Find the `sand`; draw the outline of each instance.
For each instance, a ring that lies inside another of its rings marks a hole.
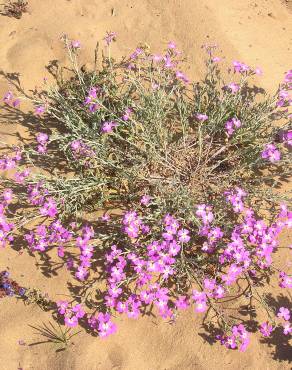
[[[188,58],[188,75],[192,77],[200,76],[203,70],[201,44],[206,43],[218,43],[227,62],[237,59],[254,66],[261,66],[265,72],[259,83],[269,91],[276,89],[285,71],[291,68],[292,54],[292,10],[291,1],[270,0],[113,0],[29,0],[29,12],[19,20],[0,16],[0,97],[11,87],[5,76],[17,76],[26,91],[40,85],[44,77],[50,77],[46,68],[50,61],[55,60],[65,63],[65,53],[59,38],[63,32],[82,43],[82,62],[87,63],[92,62],[94,44],[103,37],[106,31],[115,31],[118,35],[118,42],[113,45],[113,54],[118,56],[129,54],[138,43],[145,42],[155,51],[161,50],[169,40],[174,40]],[[36,344],[40,339],[28,325],[34,325],[50,319],[50,314],[42,311],[36,306],[25,306],[13,299],[0,299],[1,338],[0,343],[0,370],[28,369],[41,370],[106,370],[110,369],[133,370],[237,369],[291,369],[292,359],[291,341],[279,340],[269,344],[261,344],[258,335],[253,336],[251,345],[245,354],[225,350],[218,344],[209,344],[200,325],[200,319],[190,310],[180,316],[174,326],[149,316],[136,321],[121,317],[116,320],[119,327],[118,333],[105,340],[91,337],[84,331],[73,340],[74,344],[65,352],[56,352],[52,344]],[[35,265],[35,261],[26,254],[20,255],[13,249],[0,250],[0,269],[9,268],[13,277],[22,285],[37,287],[48,293],[52,299],[59,299],[65,293],[66,273],[62,272],[48,278]],[[18,124],[21,117],[8,117],[1,111],[0,139],[15,142],[15,131],[23,132]],[[276,295],[280,293],[276,285],[272,290]],[[281,262],[284,266],[287,258],[283,256]],[[283,245],[287,243],[287,238],[282,238]],[[22,339],[26,345],[17,344]]]

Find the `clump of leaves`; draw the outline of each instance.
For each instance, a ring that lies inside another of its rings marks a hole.
[[[65,350],[71,342],[72,338],[80,333],[80,331],[76,332],[73,332],[71,328],[64,328],[59,324],[56,326],[50,322],[48,324],[44,323],[43,324],[38,326],[34,326],[30,325],[30,327],[36,330],[36,334],[39,334],[46,339],[48,339],[46,341],[41,343],[51,343],[57,346],[57,350]]]
[[[5,16],[12,17],[19,19],[22,17],[22,14],[27,12],[28,11],[27,6],[28,6],[28,2],[24,0],[18,0],[14,1],[12,0],[8,0],[10,1],[6,4],[2,4],[3,8],[1,14]]]

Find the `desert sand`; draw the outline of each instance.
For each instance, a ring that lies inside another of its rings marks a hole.
[[[5,76],[12,73],[19,78],[22,88],[27,91],[41,85],[44,77],[51,78],[46,68],[51,60],[58,60],[61,64],[66,62],[65,52],[59,36],[64,33],[82,42],[81,57],[83,63],[91,63],[96,42],[102,39],[106,31],[114,31],[118,35],[112,53],[117,56],[128,55],[140,42],[149,44],[154,52],[163,49],[169,40],[174,40],[187,57],[188,75],[194,78],[201,75],[203,68],[201,45],[205,43],[217,43],[227,63],[237,58],[253,66],[260,66],[265,72],[258,82],[269,91],[275,90],[287,70],[291,68],[292,56],[292,2],[277,0],[75,0],[29,0],[28,12],[18,19],[0,16],[0,97],[12,87]],[[173,325],[151,317],[144,317],[136,321],[121,317],[117,318],[118,333],[104,340],[92,337],[84,331],[73,339],[74,345],[62,352],[56,352],[52,344],[34,344],[41,340],[28,325],[33,325],[50,320],[50,313],[43,312],[38,306],[26,306],[12,298],[0,299],[0,370],[107,370],[111,369],[132,370],[198,370],[235,369],[277,370],[292,369],[292,348],[287,339],[261,344],[259,336],[253,335],[251,344],[247,352],[242,354],[222,348],[219,344],[209,344],[199,321],[191,309],[181,315]],[[48,279],[35,265],[35,261],[25,253],[21,255],[10,247],[0,251],[0,270],[9,269],[13,278],[24,286],[36,287],[49,294],[51,299],[60,299],[61,294],[66,294],[66,272],[60,272]],[[15,132],[21,131],[17,117],[13,120],[0,111],[1,119],[0,134],[3,141],[15,142]],[[281,243],[288,244],[288,238],[284,236]],[[277,296],[279,290],[275,285],[274,291]],[[287,262],[283,255],[282,265]]]

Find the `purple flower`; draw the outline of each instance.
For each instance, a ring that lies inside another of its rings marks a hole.
[[[16,108],[17,107],[20,105],[20,100],[18,99],[14,99],[14,95],[13,94],[11,91],[8,91],[4,96],[3,100],[6,104],[11,105]]]
[[[104,214],[101,218],[102,221],[107,222],[110,220],[110,215],[108,214]]]
[[[14,97],[12,92],[10,91],[8,91],[4,96],[3,100],[6,104],[10,104],[13,99],[13,97]]]
[[[288,276],[288,275],[284,273],[286,272],[281,272],[280,275],[280,280],[281,278],[279,285],[282,288],[290,288],[291,290],[292,286],[292,276]]]
[[[88,92],[88,94],[85,99],[84,101],[84,105],[87,105],[90,111],[90,112],[94,113],[95,112],[100,108],[100,104],[98,102],[97,97],[97,93],[101,91],[100,87],[91,87]]]

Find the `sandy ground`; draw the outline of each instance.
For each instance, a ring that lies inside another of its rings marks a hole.
[[[147,42],[155,52],[161,50],[169,40],[174,40],[187,56],[190,76],[201,75],[203,67],[201,45],[207,42],[218,43],[227,62],[236,58],[254,66],[262,66],[264,73],[260,83],[268,90],[275,90],[285,71],[291,68],[292,56],[292,10],[291,1],[270,0],[102,0],[29,0],[29,12],[19,20],[0,16],[0,71],[0,96],[9,89],[9,85],[4,75],[8,73],[17,74],[24,89],[28,90],[40,85],[44,77],[50,77],[45,67],[52,60],[65,61],[64,49],[59,40],[62,32],[82,41],[82,61],[87,62],[92,60],[94,44],[103,37],[106,31],[115,31],[118,35],[118,42],[113,45],[113,55],[128,55],[139,42]],[[257,336],[253,336],[250,348],[243,354],[233,351],[225,351],[220,345],[208,343],[200,326],[200,320],[195,318],[192,309],[188,311],[173,325],[146,316],[138,321],[121,318],[117,321],[119,330],[117,334],[105,340],[94,338],[83,332],[74,340],[75,345],[64,352],[57,353],[50,344],[33,344],[41,338],[33,335],[33,331],[29,326],[49,320],[50,315],[33,306],[26,306],[13,300],[1,299],[0,304],[0,322],[1,328],[0,351],[0,370],[30,369],[39,370],[103,370],[114,369],[133,370],[238,369],[291,369],[292,361],[291,343],[280,341],[261,345]],[[24,285],[38,287],[49,294],[54,299],[60,297],[66,282],[66,273],[61,273],[48,279],[35,267],[33,259],[12,250],[0,251],[0,270],[8,267],[15,278]],[[12,133],[19,129],[16,122],[7,122],[2,118],[0,134],[10,141],[15,140]],[[18,340],[23,340],[26,345],[19,345]]]

